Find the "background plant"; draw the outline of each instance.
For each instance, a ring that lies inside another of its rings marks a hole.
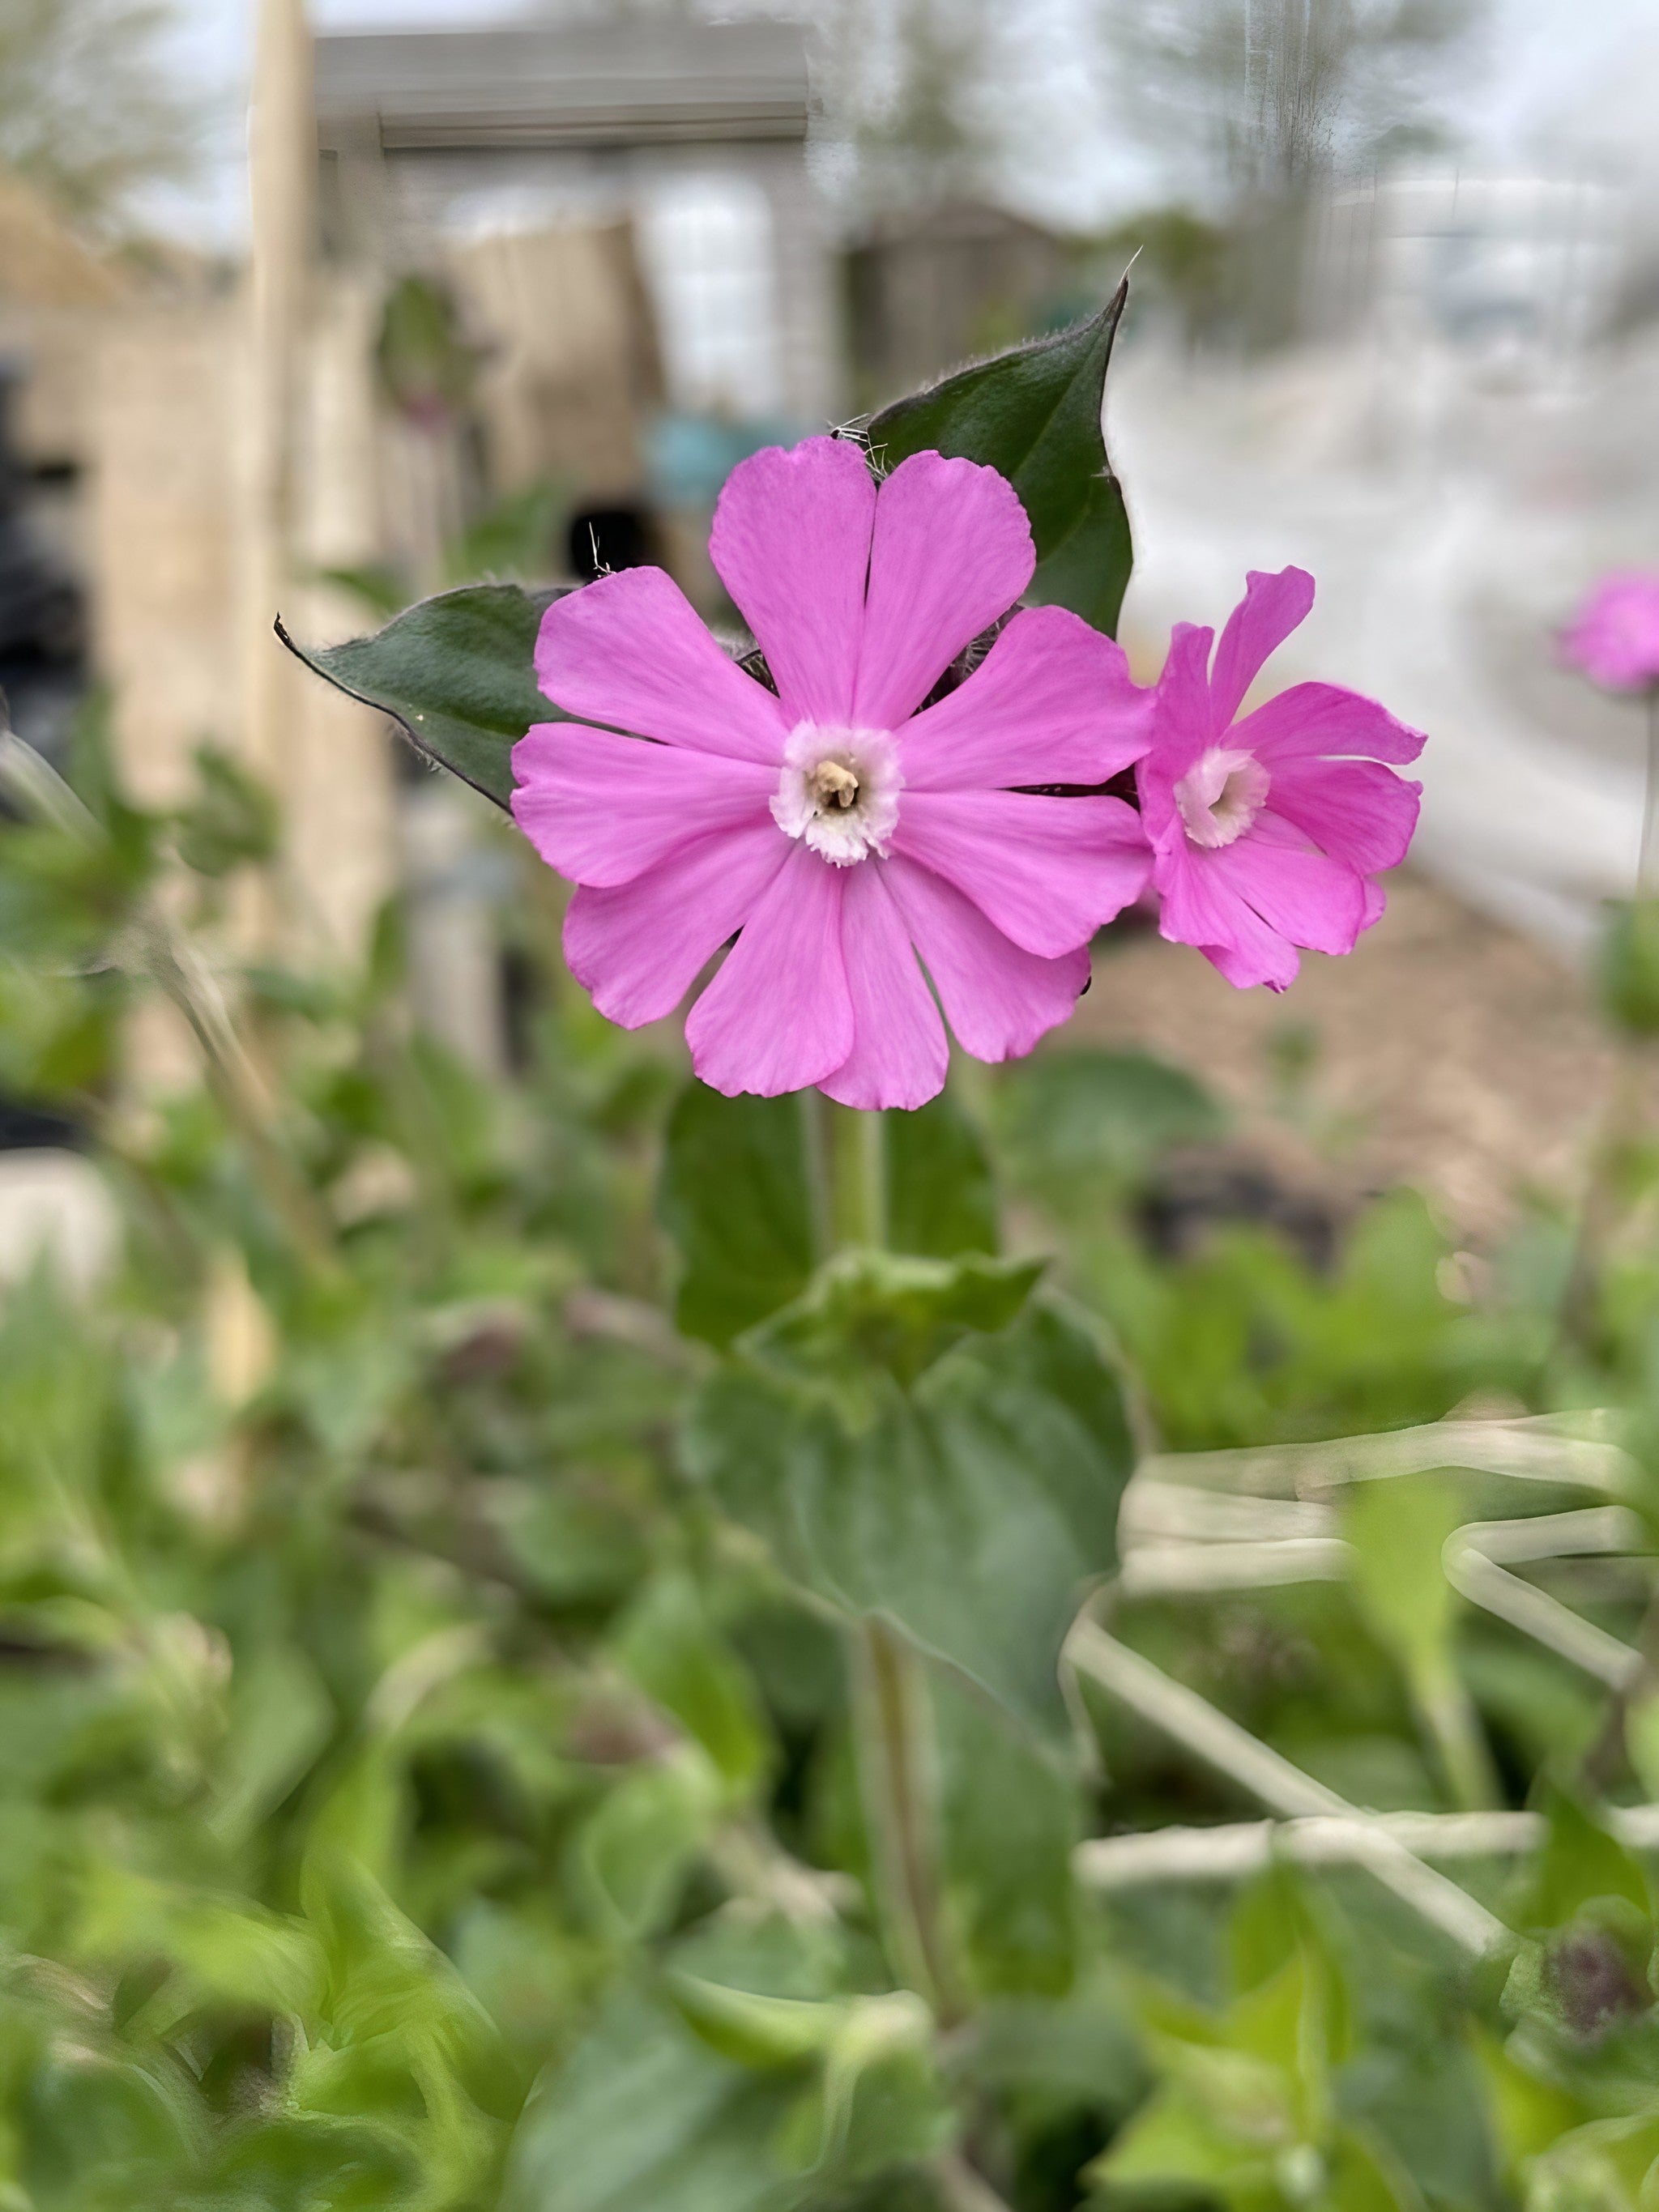
[[[1525,1587],[1632,1653],[1649,1632],[1650,1162],[1627,1152],[1582,1317],[1562,1324],[1574,1225],[1536,1212],[1471,1304],[1423,1203],[1393,1193],[1308,1251],[1269,1227],[1169,1233],[1170,1156],[1224,1125],[1199,1074],[1066,1045],[884,1121],[687,1088],[665,1047],[607,1029],[562,973],[545,901],[517,902],[535,1009],[512,1085],[484,1085],[408,1023],[395,908],[361,976],[319,977],[233,958],[222,920],[274,837],[261,795],[216,755],[179,813],[143,814],[115,788],[93,714],[64,785],[10,742],[0,860],[4,1079],[87,1129],[124,1224],[119,1261],[84,1300],[40,1268],[9,1296],[0,1339],[0,1679],[10,1754],[0,1773],[0,2184],[28,2207],[819,2208],[1638,2204],[1655,2154],[1651,1894],[1639,1827],[1615,1809],[1653,1793],[1652,1686],[1638,1657],[1616,1685],[1481,1604],[1455,1539],[1497,1523],[1548,1539]],[[434,600],[331,662],[486,792],[538,700],[526,675],[536,600],[501,586]],[[1262,1808],[1534,1813],[1440,1876],[1408,1852],[1125,1881],[1118,1840],[1255,1816]],[[1127,546],[1103,453],[1054,470],[1006,422],[1012,480],[1046,507],[1048,576],[1112,618]],[[160,1102],[125,1094],[118,1045],[139,1002],[161,997],[198,1036],[203,1084]],[[1559,1515],[1620,1511],[1618,1546],[1561,1554]],[[1322,1544],[1319,1574],[1267,1575],[1257,1545]],[[1105,374],[1086,333],[1043,357],[1066,380]],[[952,435],[951,388],[913,410],[916,443]]]

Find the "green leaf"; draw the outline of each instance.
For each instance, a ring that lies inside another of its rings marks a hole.
[[[1454,1796],[1467,1808],[1496,1801],[1496,1784],[1478,1715],[1455,1668],[1453,1633],[1461,1603],[1444,1575],[1444,1545],[1469,1515],[1462,1485],[1443,1473],[1352,1483],[1343,1502],[1343,1527],[1352,1549],[1354,1591],[1359,1607],[1379,1639],[1400,1662]]]
[[[1030,522],[1039,562],[1028,599],[1067,607],[1098,629],[1114,635],[1133,556],[1121,490],[1110,470],[1101,422],[1104,383],[1115,336],[1127,295],[1127,278],[1106,308],[1091,320],[961,371],[927,391],[905,398],[878,413],[868,425],[868,444],[878,465],[889,470],[913,453],[931,449],[991,465],[1014,484]]]
[[[658,1215],[679,1251],[682,1268],[675,1314],[681,1330],[720,1346],[795,1301],[807,1287],[817,1255],[805,1115],[819,1103],[802,1097],[728,1098],[693,1080],[682,1092],[669,1118]],[[996,1204],[989,1164],[976,1131],[944,1096],[919,1109],[883,1117],[888,1236],[896,1251],[940,1258],[996,1250]]]
[[[1046,1267],[1045,1261],[998,1261],[970,1252],[949,1261],[859,1249],[836,1255],[816,1276],[805,1296],[752,1334],[751,1346],[757,1358],[828,1382],[849,1407],[863,1401],[884,1374],[908,1386],[969,1333],[1000,1331],[1015,1319]]]
[[[694,1080],[682,1092],[669,1119],[659,1202],[659,1218],[680,1252],[682,1269],[675,1317],[681,1330],[720,1346],[799,1296],[811,1276],[815,1255],[801,1098],[727,1098]]]
[[[192,871],[211,878],[224,876],[240,863],[268,860],[276,849],[279,826],[276,805],[270,793],[232,757],[216,747],[203,744],[196,753],[197,790],[177,817],[177,847],[179,857]]]
[[[1527,1918],[1534,1928],[1565,1927],[1588,1909],[1607,1899],[1619,1899],[1633,1907],[1644,1922],[1653,1911],[1649,1885],[1640,1864],[1610,1832],[1563,1790],[1552,1787],[1540,1793],[1540,1807],[1548,1820],[1547,1841],[1536,1865]]]
[[[592,2032],[565,2063],[550,2069],[531,2095],[509,2155],[501,2212],[780,2212],[799,2196],[771,2146],[793,2100],[792,2076],[781,2069],[754,2072],[713,2050],[683,2021],[635,1994],[617,1993]]]
[[[887,1113],[884,1118],[887,1236],[895,1250],[946,1259],[965,1252],[995,1253],[999,1243],[996,1196],[990,1164],[978,1133],[946,1092],[915,1111]]]
[[[228,1840],[240,1841],[287,1796],[326,1743],[333,1717],[332,1705],[314,1666],[300,1649],[275,1643],[256,1648],[246,1663],[239,1662],[233,1677],[229,1733],[215,1778],[216,1801],[210,1821],[216,1834]]]
[[[1083,1177],[1130,1182],[1143,1176],[1168,1146],[1211,1139],[1222,1134],[1225,1121],[1218,1103],[1193,1075],[1146,1054],[1088,1048],[1064,1048],[1036,1055],[1010,1071],[1005,1085],[1003,1116],[1006,1136],[1022,1178],[1046,1194],[1069,1200]]]
[[[746,2066],[761,2069],[797,2064],[823,2053],[833,2043],[846,2015],[847,2002],[782,1997],[732,1987],[672,1968],[665,1978],[666,1991],[688,2025],[712,2049]]]
[[[840,2028],[826,2056],[821,2080],[800,2100],[780,2137],[779,2149],[790,2161],[825,2181],[858,2182],[892,2167],[921,2161],[944,2148],[954,2132],[954,2118],[943,2100],[931,2045],[932,2019],[923,2001],[906,1990],[854,1999],[844,2005]]]
[[[505,584],[472,586],[439,594],[408,609],[374,635],[330,647],[302,648],[278,622],[277,635],[311,669],[351,696],[382,710],[397,720],[416,750],[506,809],[513,793],[510,750],[532,724],[562,719],[537,686],[533,652],[541,617],[560,591],[529,592]]]
[[[1460,1601],[1445,1577],[1443,1564],[1443,1546],[1469,1514],[1459,1485],[1441,1474],[1352,1483],[1343,1498],[1343,1532],[1353,1549],[1352,1583],[1357,1600],[1373,1631],[1414,1678],[1448,1668],[1450,1638]]]
[[[695,1401],[684,1436],[685,1462],[731,1516],[763,1535],[787,1573],[850,1614],[884,1613],[924,1650],[956,1665],[1018,1716],[1057,1734],[1064,1723],[1055,1672],[1060,1647],[1085,1585],[1115,1565],[1117,1503],[1133,1466],[1133,1448],[1118,1379],[1088,1333],[1063,1315],[1039,1305],[1000,1334],[964,1342],[928,1370],[908,1395],[893,1389],[850,1426],[823,1390],[755,1362],[713,1378]]]
[[[693,1579],[678,1572],[663,1575],[642,1594],[617,1631],[617,1656],[635,1680],[702,1745],[735,1796],[741,1798],[751,1793],[765,1771],[769,1746],[763,1717],[750,1676],[709,1619]]]
[[[626,1942],[659,1930],[672,1918],[694,1856],[708,1840],[722,1812],[724,1795],[720,1778],[700,1747],[686,1743],[668,1757],[639,1765],[611,1790],[577,1838],[577,1860],[597,1918],[606,1933]]]
[[[947,1899],[976,1988],[983,1995],[1063,1996],[1072,1982],[1078,1930],[1070,1855],[1081,1831],[1080,1795],[1076,1777],[1043,1753],[982,1698],[942,1676],[933,1698],[939,1748],[942,1844]]]

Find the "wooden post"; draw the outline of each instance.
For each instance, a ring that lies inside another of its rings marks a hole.
[[[328,690],[301,668],[272,635],[279,611],[304,635],[349,635],[362,616],[313,580],[319,569],[367,562],[378,552],[380,527],[372,361],[378,297],[374,280],[319,269],[316,200],[318,156],[311,37],[303,0],[260,0],[251,123],[251,239],[241,639],[245,760],[279,800],[284,829],[279,900],[269,887],[246,918],[252,941],[327,960],[358,958],[393,877],[393,781],[382,718]]]
[[[287,741],[301,713],[298,668],[273,635],[272,623],[295,585],[295,454],[302,349],[308,325],[317,152],[310,34],[303,0],[259,0],[250,125],[251,220],[245,508],[241,529],[242,583],[241,637],[245,756],[251,770],[282,796]],[[279,923],[268,891],[248,918],[252,936],[269,943]]]

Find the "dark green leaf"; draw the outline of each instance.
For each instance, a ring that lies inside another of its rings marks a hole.
[[[635,1996],[615,1998],[597,2027],[564,2065],[551,2069],[530,2099],[515,2136],[502,2197],[503,2212],[777,2212],[797,2198],[771,2145],[792,2102],[789,2075],[751,2071],[710,2049],[684,2021]]]
[[[1537,1864],[1528,1917],[1534,1927],[1559,1927],[1569,1923],[1587,1907],[1609,1898],[1628,1902],[1646,1919],[1652,1911],[1649,1887],[1641,1866],[1612,1834],[1563,1791],[1552,1788],[1542,1793],[1542,1807],[1548,1818],[1548,1838]]]
[[[672,1918],[693,1857],[707,1840],[723,1808],[720,1779],[699,1748],[682,1744],[675,1753],[633,1767],[602,1802],[578,1838],[577,1856],[587,1901],[602,1931],[621,1941],[635,1940],[658,1931]]]
[[[659,1218],[679,1249],[683,1269],[675,1311],[684,1332],[721,1346],[800,1295],[815,1261],[802,1102],[798,1097],[728,1098],[694,1081],[682,1093],[669,1120],[659,1206]]]
[[[990,1164],[977,1131],[945,1092],[918,1110],[887,1113],[883,1121],[886,1180],[887,1232],[890,1243],[898,1251],[951,1258],[965,1252],[994,1253],[998,1247],[997,1207]]]
[[[540,618],[558,591],[526,592],[515,585],[487,585],[444,592],[410,607],[375,635],[331,647],[301,648],[278,622],[277,633],[301,660],[339,689],[393,717],[417,750],[506,809],[513,792],[510,750],[532,724],[562,719],[538,687],[532,658]]]
[[[1056,1673],[1057,1653],[1085,1584],[1114,1565],[1116,1510],[1133,1455],[1118,1380],[1089,1334],[1062,1315],[1038,1306],[1000,1335],[965,1342],[929,1370],[909,1397],[895,1391],[856,1428],[842,1420],[823,1394],[757,1364],[715,1377],[699,1395],[687,1427],[684,1452],[691,1473],[709,1483],[724,1510],[766,1539],[787,1571],[850,1613],[884,1613],[924,1649],[954,1663],[1016,1713],[1054,1731],[1061,1720]]]
[[[1061,1996],[1071,1984],[1078,1931],[1070,1854],[1080,1832],[1080,1795],[1075,1777],[1034,1746],[981,1698],[943,1677],[935,1687],[934,1710],[940,1747],[943,1854],[950,1902],[975,1986],[981,1994]]]
[[[1062,1197],[1084,1177],[1131,1181],[1143,1175],[1168,1146],[1212,1139],[1222,1133],[1225,1120],[1217,1102],[1193,1075],[1144,1053],[1079,1047],[1043,1053],[1011,1070],[1004,1093],[1004,1124],[1019,1174],[1046,1194]]]
[[[276,849],[278,830],[277,811],[270,794],[230,756],[216,747],[204,745],[196,751],[198,789],[177,818],[178,851],[186,866],[210,878],[223,876],[240,863],[269,859]]]
[[[909,1385],[966,1334],[1001,1330],[1015,1319],[1042,1273],[1045,1261],[1000,1261],[973,1252],[945,1261],[866,1249],[840,1253],[817,1275],[805,1297],[754,1334],[753,1346],[757,1357],[827,1382],[848,1407],[860,1403],[883,1374]]]
[[[1127,298],[1127,279],[1105,309],[1090,321],[969,368],[882,410],[870,422],[867,439],[878,465],[890,469],[914,453],[930,449],[989,465],[1013,483],[1030,519],[1039,562],[1029,596],[1035,603],[1066,605],[1102,630],[1113,635],[1133,561],[1130,535],[1120,486],[1109,468],[1100,419],[1104,383],[1116,328]]]
[[[754,1686],[743,1665],[711,1620],[696,1584],[689,1575],[674,1571],[661,1576],[643,1592],[619,1626],[616,1647],[619,1662],[635,1681],[702,1745],[732,1790],[740,1797],[750,1792],[764,1769],[769,1747]]]

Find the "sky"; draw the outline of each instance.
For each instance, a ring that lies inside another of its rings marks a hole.
[[[1477,64],[1449,104],[1472,167],[1509,167],[1546,157],[1572,165],[1605,161],[1613,167],[1656,161],[1651,117],[1659,105],[1659,0],[1498,0]],[[1098,223],[1130,212],[1157,184],[1142,160],[1099,129],[1093,93],[1076,64],[1078,20],[1088,0],[1010,0],[1018,10],[1029,64],[1031,112],[1043,119],[1030,136],[1042,154],[1024,173],[1016,161],[1009,184],[1032,214]],[[191,188],[155,194],[144,211],[160,228],[204,246],[233,249],[241,235],[244,196],[241,110],[256,0],[175,0],[174,65],[213,97],[220,120],[201,177]],[[512,0],[312,0],[312,18],[318,29],[474,26],[512,17]]]

